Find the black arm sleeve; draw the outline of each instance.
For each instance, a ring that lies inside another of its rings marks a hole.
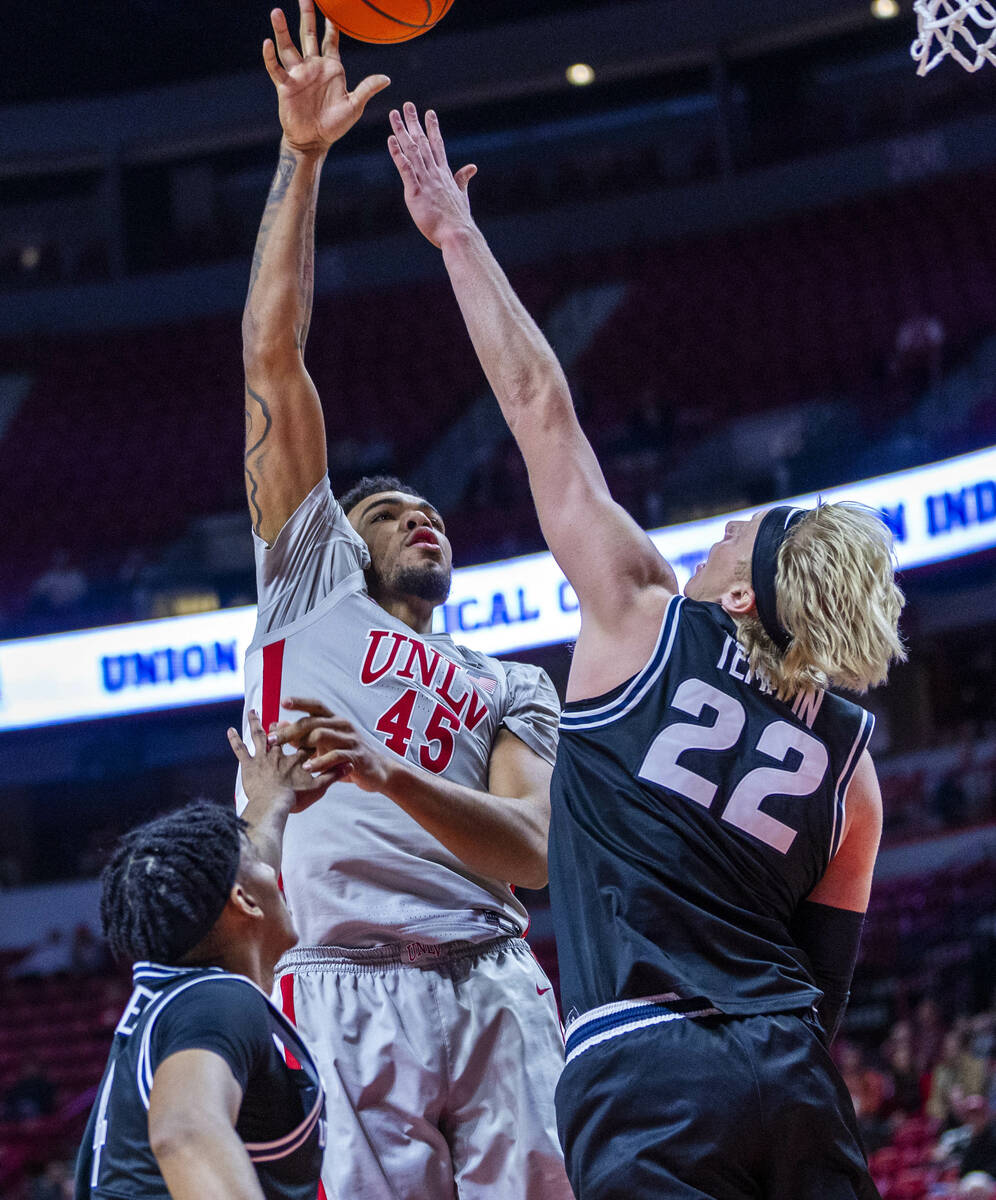
[[[818,1014],[830,1044],[836,1035],[848,998],[860,943],[865,914],[804,900],[799,906],[793,918],[790,931],[797,945],[809,958],[815,983],[825,993],[818,1006]]]

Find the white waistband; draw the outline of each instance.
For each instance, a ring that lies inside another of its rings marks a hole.
[[[566,1052],[565,1065],[595,1046],[638,1029],[652,1025],[690,1018],[719,1015],[719,1010],[703,1001],[685,1001],[672,992],[643,998],[613,1002],[568,1019],[566,1030]]]

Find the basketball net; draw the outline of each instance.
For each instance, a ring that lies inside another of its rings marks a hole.
[[[969,72],[976,72],[988,61],[996,65],[996,5],[988,0],[915,0],[914,9],[918,18],[919,36],[911,48],[911,54],[918,64],[918,74],[924,76],[945,57],[950,55]]]

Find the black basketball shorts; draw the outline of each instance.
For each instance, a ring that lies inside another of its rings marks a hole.
[[[812,1015],[797,1012],[745,1017],[718,1016],[680,1019],[637,1029],[591,1046],[566,1066],[556,1092],[558,1127],[576,1200],[876,1200],[879,1195],[869,1175],[849,1094],[831,1059]]]

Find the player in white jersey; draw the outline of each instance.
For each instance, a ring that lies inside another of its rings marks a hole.
[[[468,651],[430,630],[433,611],[448,593],[452,557],[440,514],[423,498],[395,479],[369,480],[340,505],[329,488],[323,412],[303,360],[312,296],[314,217],[320,170],[328,149],[359,117],[365,104],[388,80],[374,75],[348,93],[333,29],[319,46],[312,0],[302,0],[299,52],[278,9],[272,15],[275,39],[264,46],[264,61],[277,90],[283,135],[280,160],[260,229],[243,323],[246,378],[246,483],[254,530],[259,606],[256,633],[246,658],[246,710],[255,707],[278,739],[307,745],[340,776],[323,805],[292,816],[285,834],[283,883],[302,943],[284,959],[278,983],[284,1007],[308,1040],[328,1086],[329,1140],[322,1181],[329,1200],[450,1199],[565,1200],[571,1196],[556,1137],[552,1094],[563,1061],[563,1044],[551,986],[522,939],[528,917],[511,888],[545,883],[549,788],[560,706],[544,672]]]

